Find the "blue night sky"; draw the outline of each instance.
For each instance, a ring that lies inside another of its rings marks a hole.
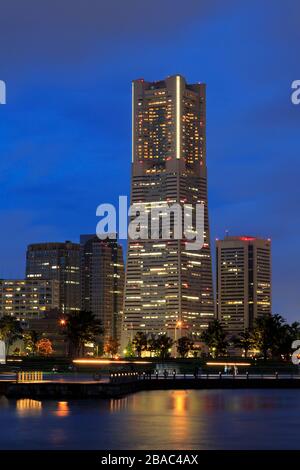
[[[209,197],[212,238],[223,237],[226,229],[233,235],[247,234],[273,238],[273,312],[282,314],[289,320],[299,320],[299,272],[300,260],[299,241],[300,223],[298,206],[300,199],[300,143],[299,139],[300,107],[291,104],[291,81],[300,78],[298,47],[300,43],[300,3],[296,0],[202,0],[125,0],[0,0],[0,79],[7,83],[7,106],[0,106],[0,211],[2,228],[0,234],[0,277],[24,277],[26,245],[31,242],[72,240],[78,241],[80,233],[93,232],[97,223],[96,206],[103,202],[117,203],[118,195],[129,194],[131,142],[131,79],[143,77],[147,80],[157,80],[176,73],[184,75],[188,82],[207,82],[207,161],[209,173]]]

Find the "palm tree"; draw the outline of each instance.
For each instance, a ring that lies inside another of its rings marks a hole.
[[[247,358],[249,350],[254,346],[254,341],[252,333],[247,329],[245,331],[240,333],[238,337],[233,337],[232,340],[234,344],[236,347],[244,350],[244,357]]]
[[[278,358],[282,357],[287,360],[289,360],[293,351],[291,346],[294,340],[300,339],[300,324],[297,322],[295,322],[290,325],[284,322],[283,318],[282,320],[274,347],[272,350],[272,355]]]
[[[265,361],[270,353],[273,356],[280,354],[280,349],[284,338],[286,334],[286,323],[284,319],[281,315],[268,315],[256,319],[255,325],[253,331],[253,336],[255,347],[260,350],[263,355]]]
[[[180,337],[177,342],[177,351],[180,356],[180,357],[185,358],[192,349],[193,349],[194,343],[189,337],[186,336]]]
[[[103,331],[100,320],[96,318],[92,312],[82,310],[77,312],[67,315],[64,323],[62,332],[69,344],[69,356],[74,357],[79,356],[84,354],[84,347],[85,343],[90,342],[95,342],[97,338],[103,333]]]
[[[157,348],[159,352],[159,357],[163,360],[170,356],[170,352],[169,351],[172,347],[174,343],[174,342],[171,338],[166,335],[168,334],[157,335]]]
[[[143,351],[147,350],[147,335],[144,333],[140,331],[136,333],[132,341],[132,345],[137,354],[138,357],[140,358],[142,354]]]
[[[213,320],[209,325],[206,331],[202,332],[201,338],[208,347],[211,355],[215,357],[225,354],[228,346],[228,342],[226,340],[226,334],[223,328],[221,323],[217,320]]]
[[[158,349],[159,351],[158,339],[156,335],[152,333],[148,339],[148,343],[147,348],[150,353],[150,356],[152,356],[152,354],[157,355]]]
[[[20,322],[13,317],[8,315],[5,315],[0,320],[0,340],[4,341],[6,354],[7,356],[9,351],[9,347],[17,340],[22,338],[23,331]]]

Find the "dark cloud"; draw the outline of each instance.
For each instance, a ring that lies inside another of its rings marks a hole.
[[[113,0],[109,1],[89,0],[28,0],[1,0],[0,28],[2,41],[0,43],[0,54],[5,64],[9,63],[18,69],[20,65],[24,67],[38,56],[40,68],[47,68],[53,64],[79,63],[90,57],[92,51],[97,50],[99,54],[99,61],[115,53],[113,46],[117,49],[121,46],[123,41],[131,41],[139,45],[142,51],[145,42],[150,40],[154,43],[159,43],[162,39],[172,41],[172,35],[187,31],[195,19],[204,21],[211,15],[225,8],[221,0],[186,0],[183,5],[181,0],[152,0],[151,5],[139,0]],[[236,4],[236,0],[231,0],[226,4],[227,9]]]

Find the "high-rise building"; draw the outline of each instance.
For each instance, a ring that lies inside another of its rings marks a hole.
[[[146,210],[157,208],[165,209],[174,203],[181,205],[203,203],[205,207],[204,214],[204,247],[198,250],[188,250],[184,239],[164,239],[160,235],[157,239],[129,240],[126,273],[124,309],[124,346],[138,330],[147,333],[160,333],[167,332],[170,336],[178,338],[188,334],[197,340],[214,316],[214,308],[207,198],[206,140],[206,100],[204,84],[187,84],[183,76],[177,75],[158,82],[147,82],[141,79],[132,82],[132,163],[131,204],[142,204]]]
[[[28,279],[23,280],[15,279],[0,279],[0,317],[7,315],[13,316],[21,320],[36,319],[43,318],[45,313],[59,308],[59,282],[54,280]]]
[[[63,243],[41,243],[29,245],[27,249],[26,262],[26,279],[32,279],[55,280],[59,281],[59,309],[62,314],[68,314],[80,310],[81,299],[80,292],[80,245],[67,241]]]
[[[271,241],[259,238],[246,236],[238,236],[236,237],[226,236],[224,240],[217,240],[216,245],[217,281],[217,315],[227,331],[234,334],[252,328],[256,318],[271,314]]]
[[[110,337],[120,342],[121,336],[121,331],[123,307],[124,277],[124,267],[122,246],[114,240],[110,239],[100,240],[96,235],[82,235],[80,238],[81,250],[81,279],[82,309],[92,312],[101,321],[104,332],[103,336],[104,344]]]

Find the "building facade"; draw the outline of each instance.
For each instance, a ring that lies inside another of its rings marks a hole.
[[[80,238],[81,252],[81,303],[83,310],[91,311],[101,321],[104,332],[103,337],[104,345],[110,337],[120,342],[123,310],[124,276],[124,267],[122,246],[112,239],[100,240],[96,235],[82,235]]]
[[[234,237],[227,236],[224,240],[217,240],[216,245],[217,283],[217,315],[226,330],[231,333],[238,333],[248,329],[252,329],[256,318],[271,314],[271,241],[264,239],[246,236]]]
[[[49,280],[31,279],[22,280],[10,279],[2,279],[0,282],[0,317],[7,315],[13,316],[20,320],[37,319],[43,318],[45,313],[59,308],[59,282],[54,280],[50,281]]]
[[[80,310],[81,303],[80,286],[80,245],[69,241],[62,243],[41,243],[28,245],[26,259],[26,278],[33,280],[58,280],[60,293],[59,296],[59,309],[62,314],[68,314]]]
[[[186,240],[173,237],[175,231],[174,220],[171,224],[171,238],[165,238],[162,231],[150,239],[129,240],[125,284],[123,345],[131,340],[137,331],[148,333],[165,333],[174,338],[190,334],[196,341],[214,316],[213,288],[207,198],[206,139],[206,100],[204,84],[187,84],[183,76],[177,75],[158,82],[147,82],[143,80],[134,80],[132,86],[132,156],[131,204],[139,204],[147,211],[160,208],[163,214],[174,203],[182,205],[189,204],[193,205],[204,203],[204,247],[198,250],[187,250]]]

